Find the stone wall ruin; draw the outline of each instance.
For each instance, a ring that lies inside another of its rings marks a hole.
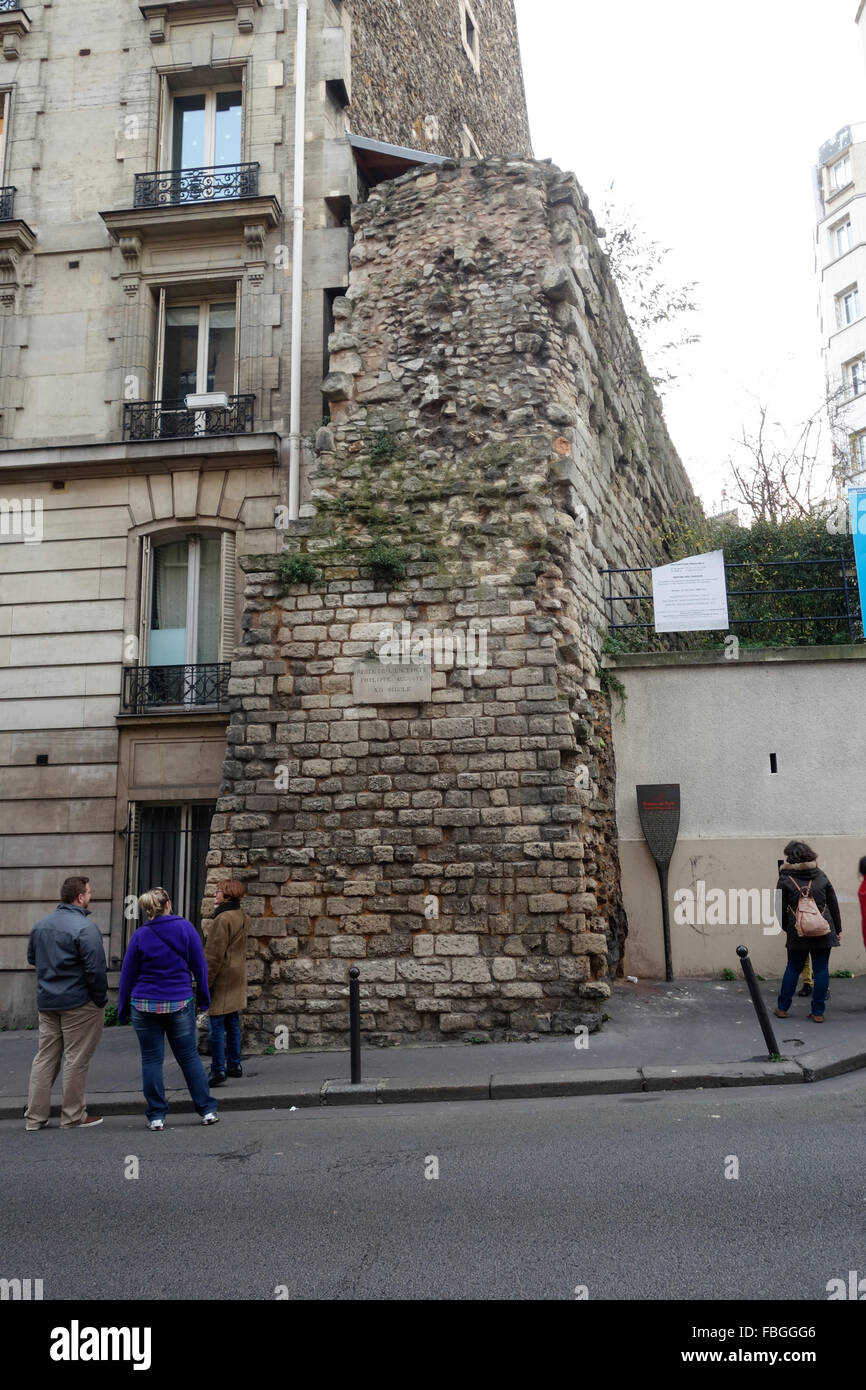
[[[606,619],[600,570],[651,560],[651,534],[674,510],[696,507],[601,250],[592,213],[577,182],[548,163],[506,158],[416,171],[378,188],[353,213],[352,275],[331,342],[330,425],[319,431],[308,516],[288,529],[284,559],[247,555],[244,636],[232,669],[232,712],[222,791],[212,832],[208,882],[232,875],[247,879],[252,928],[247,1043],[264,1048],[284,1024],[292,1046],[343,1044],[347,1037],[347,968],[360,965],[365,1040],[519,1037],[598,1026],[626,933],[615,838],[610,706],[597,670]],[[401,705],[364,704],[353,693],[353,669],[379,647],[384,627],[484,631],[485,666],[433,666],[430,697]],[[282,571],[289,555],[310,571]]]

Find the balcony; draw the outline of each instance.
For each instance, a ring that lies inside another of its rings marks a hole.
[[[18,11],[21,9],[20,0],[0,0],[0,12],[5,12]]]
[[[123,442],[188,439],[253,433],[255,396],[251,394],[224,396],[225,404],[196,405],[194,396],[177,401],[164,400],[125,402],[123,409]],[[187,406],[187,399],[194,403]]]
[[[132,666],[124,668],[121,714],[142,715],[159,711],[198,709],[222,709],[227,708],[230,662],[189,665],[161,666]]]
[[[14,217],[14,200],[16,189],[13,185],[12,186],[0,187],[0,221],[11,221]],[[0,7],[3,6],[4,0],[0,0]]]
[[[141,209],[258,197],[259,164],[254,162],[189,169],[160,171],[135,175],[134,208]]]

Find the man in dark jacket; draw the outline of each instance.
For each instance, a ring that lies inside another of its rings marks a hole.
[[[35,924],[29,937],[27,961],[36,967],[39,1020],[38,1050],[32,1066],[25,1122],[26,1130],[41,1130],[49,1120],[52,1085],[63,1063],[61,1129],[92,1127],[103,1123],[100,1116],[88,1115],[85,1102],[86,1071],[102,1034],[107,993],[107,968],[100,930],[89,920],[90,882],[86,876],[69,877],[62,884],[58,908]]]

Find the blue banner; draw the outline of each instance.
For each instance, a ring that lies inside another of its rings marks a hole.
[[[852,488],[848,491],[850,510],[850,520],[858,577],[861,606],[861,623],[864,627],[864,635],[866,635],[866,488]]]

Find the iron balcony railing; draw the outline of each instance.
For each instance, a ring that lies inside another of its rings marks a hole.
[[[17,11],[21,9],[20,0],[0,0],[0,12]]]
[[[204,706],[221,708],[227,705],[230,663],[207,663],[191,665],[156,666],[131,666],[124,668],[121,713],[142,714],[161,709]]]
[[[861,623],[859,593],[855,562],[851,557],[840,554],[833,557],[818,559],[779,560],[772,559],[724,563],[731,633],[740,629],[745,640],[765,639],[773,646],[773,635],[760,629],[782,629],[782,640],[793,635],[783,633],[786,625],[793,629],[806,625],[828,625],[819,629],[827,642],[858,642]],[[615,576],[652,575],[649,566],[603,570],[607,583],[604,598],[608,611],[610,633],[654,629],[652,593],[636,591],[639,581],[630,579],[618,582],[617,588],[627,587],[627,592],[614,592]],[[768,575],[769,570],[796,571],[803,568],[814,571],[819,568],[830,583],[795,587],[774,587],[779,582]],[[759,587],[732,589],[731,584],[733,570],[750,570],[743,580]],[[631,606],[625,612],[636,621],[618,621],[621,610],[615,606],[624,603]],[[678,635],[699,638],[719,635],[704,632]],[[824,609],[835,606],[843,612],[827,613]],[[678,634],[660,634],[664,639]],[[841,596],[835,601],[826,596]]]
[[[191,169],[176,169],[135,175],[134,208],[150,208],[253,197],[258,195],[259,163],[253,162]]]
[[[16,191],[15,186],[0,187],[0,221],[5,221],[12,220],[14,216],[14,199]],[[0,7],[2,7],[3,0],[0,0]]]
[[[187,407],[183,400],[145,401],[124,402],[122,441],[131,442],[159,439],[180,439],[253,433],[255,394],[229,395],[227,406]]]

